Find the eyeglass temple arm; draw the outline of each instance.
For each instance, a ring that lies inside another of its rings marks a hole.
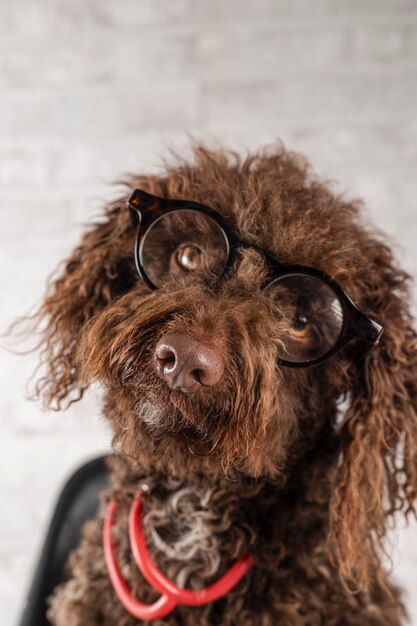
[[[358,312],[360,316],[355,325],[352,338],[358,339],[356,346],[352,349],[351,358],[362,361],[372,349],[372,348],[378,344],[383,332],[383,327],[379,324],[362,313]]]
[[[133,227],[137,227],[142,220],[142,216],[141,209],[143,206],[142,197],[137,193],[137,189],[129,198],[126,203],[127,208],[129,209],[131,221]]]
[[[142,220],[142,215],[139,209],[136,208],[131,206],[129,202],[126,203],[126,204],[130,214],[131,224],[133,228],[134,228],[138,227]]]
[[[150,212],[154,214],[159,211],[176,202],[161,198],[153,195],[139,189],[135,189],[127,201],[127,206],[130,210],[131,220],[134,227],[141,223],[145,219],[143,211],[147,213]]]
[[[383,326],[379,324],[370,318],[363,314],[362,313],[355,325],[355,329],[358,333],[359,337],[367,342],[371,347],[378,344],[380,340],[383,333]]]

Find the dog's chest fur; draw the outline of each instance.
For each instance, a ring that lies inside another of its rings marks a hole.
[[[151,489],[145,500],[143,520],[149,550],[158,567],[179,586],[195,590],[206,587],[221,577],[237,558],[248,551],[254,555],[255,563],[252,569],[233,591],[217,603],[197,608],[177,607],[167,623],[173,624],[230,624],[225,615],[242,615],[242,624],[271,626],[277,624],[308,625],[304,611],[316,610],[317,624],[338,623],[340,606],[344,604],[351,617],[345,624],[398,624],[395,603],[384,607],[377,587],[374,596],[365,594],[351,595],[344,590],[326,553],[324,536],[326,516],[323,512],[323,504],[305,503],[305,516],[296,515],[297,504],[288,493],[280,499],[269,484],[254,484],[245,490],[225,490],[199,481],[174,479],[155,475],[143,479]],[[128,489],[116,530],[119,558],[123,572],[137,597],[149,603],[159,597],[145,582],[134,563],[128,540],[128,512],[134,490]],[[299,520],[300,526],[293,524],[294,518]]]
[[[326,554],[324,537],[326,512],[322,502],[302,498],[305,514],[300,514],[298,497],[289,490],[280,497],[276,485],[255,482],[226,488],[201,477],[192,476],[182,479],[169,478],[156,472],[134,470],[119,459],[113,468],[117,470],[113,476],[115,488],[103,496],[105,501],[115,496],[120,504],[113,537],[121,570],[135,597],[146,603],[154,602],[159,596],[145,581],[134,562],[128,538],[128,516],[136,488],[145,482],[151,491],[144,501],[143,522],[149,550],[158,567],[178,585],[196,590],[206,587],[217,580],[232,564],[234,560],[247,551],[251,552],[255,561],[253,567],[236,588],[219,601],[202,607],[178,607],[162,622],[168,626],[261,626],[306,626],[328,624],[400,626],[397,601],[387,604],[380,589],[376,587],[372,595],[350,595],[343,589]],[[112,590],[103,559],[102,538],[103,513],[87,525],[81,547],[73,553],[70,563],[72,577],[57,590],[52,600],[51,617],[56,626],[80,626],[85,624],[111,626],[136,626],[138,622],[127,614]]]

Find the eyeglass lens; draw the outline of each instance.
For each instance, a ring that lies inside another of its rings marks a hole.
[[[147,276],[156,287],[160,287],[170,279],[176,279],[189,280],[202,273],[208,273],[219,274],[225,267],[229,253],[229,246],[227,238],[221,227],[215,220],[201,212],[189,209],[180,209],[162,215],[152,223],[146,232],[140,246],[140,261]]]
[[[268,285],[265,291],[273,316],[277,319],[278,347],[278,357],[285,361],[297,363],[307,363],[319,358],[331,350],[339,339],[343,325],[343,309],[338,295],[327,283],[312,275],[301,273],[291,273],[277,278]]]

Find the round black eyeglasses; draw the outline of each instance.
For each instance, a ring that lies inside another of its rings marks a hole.
[[[277,322],[277,361],[284,366],[299,367],[317,365],[332,356],[352,340],[357,339],[362,354],[378,343],[384,328],[359,310],[341,286],[326,274],[308,266],[281,263],[260,247],[240,239],[224,222],[221,216],[214,210],[197,202],[160,198],[136,188],[127,203],[134,221],[139,222],[135,245],[135,262],[139,275],[152,290],[162,287],[169,277],[174,280],[187,281],[202,275],[220,278],[234,263],[238,248],[253,248],[262,254],[269,268],[268,277],[261,288],[271,312]]]

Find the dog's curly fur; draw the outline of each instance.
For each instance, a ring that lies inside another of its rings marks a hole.
[[[136,486],[145,479],[151,487],[145,513],[145,526],[154,559],[176,583],[197,589],[217,579],[235,558],[250,548],[256,563],[242,582],[224,599],[202,608],[178,608],[159,624],[264,626],[399,625],[405,618],[399,592],[387,580],[382,564],[387,526],[397,512],[414,513],[417,482],[417,343],[409,307],[408,275],[398,268],[386,238],[363,220],[360,201],[347,201],[313,176],[306,160],[277,145],[246,157],[196,146],[191,164],[179,159],[156,176],[130,176],[125,194],[107,206],[103,219],[91,226],[50,287],[36,320],[43,320],[44,343],[41,361],[48,367],[36,386],[47,405],[58,409],[81,398],[88,385],[97,379],[105,389],[104,412],[114,431],[115,454],[110,463],[121,509],[116,530],[119,561],[136,595],[147,602],[156,596],[135,568],[127,543],[127,513]],[[316,267],[338,281],[361,309],[385,327],[381,343],[360,360],[350,346],[317,367],[296,369],[276,366],[276,329],[259,287],[266,270],[261,254],[253,249],[242,250],[235,270],[222,280],[208,280],[189,287],[172,282],[151,293],[138,276],[133,259],[134,231],[124,202],[136,186],[161,197],[191,199],[215,208],[245,240],[258,244],[282,261]],[[122,607],[111,588],[104,565],[101,538],[103,513],[87,524],[80,547],[71,555],[68,581],[58,588],[51,601],[50,617],[56,626],[133,626],[136,622]],[[194,394],[171,392],[155,371],[152,356],[159,338],[166,332],[184,332],[214,343],[225,361],[225,374],[217,385]]]

